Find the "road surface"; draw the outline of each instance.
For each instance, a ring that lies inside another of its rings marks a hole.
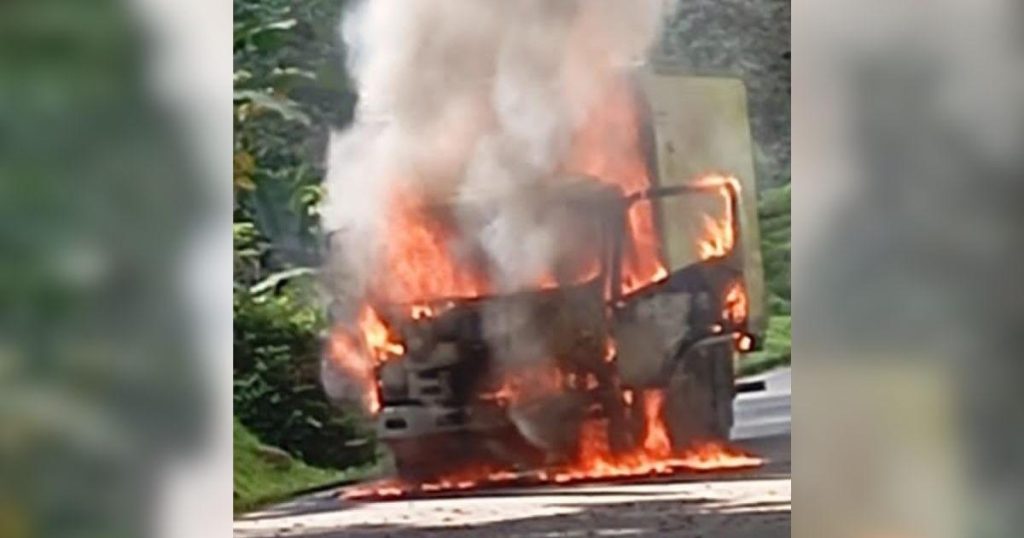
[[[427,537],[478,538],[498,536],[519,538],[676,536],[685,537],[747,538],[789,537],[791,500],[790,461],[790,369],[782,369],[756,378],[764,383],[764,390],[740,394],[735,401],[736,425],[732,433],[735,443],[767,459],[766,465],[753,471],[679,476],[628,482],[488,490],[423,499],[360,503],[339,501],[337,490],[315,494],[245,516],[235,522],[234,535],[238,538],[289,537],[313,538],[352,537]]]

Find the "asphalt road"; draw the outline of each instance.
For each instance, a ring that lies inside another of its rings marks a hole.
[[[756,470],[709,474],[693,474],[626,482],[488,490],[421,499],[362,503],[339,501],[337,490],[314,494],[237,519],[233,534],[240,538],[281,536],[309,538],[398,536],[475,538],[496,536],[522,538],[622,536],[664,536],[734,538],[790,537],[791,484],[790,477],[790,370],[784,368],[755,378],[764,382],[764,390],[740,394],[735,401],[736,425],[731,435],[737,444],[765,458],[768,463]]]

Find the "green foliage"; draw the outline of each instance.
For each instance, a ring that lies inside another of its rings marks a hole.
[[[759,208],[759,217],[761,230],[762,254],[770,311],[774,314],[788,314],[792,311],[790,306],[791,294],[791,222],[790,218],[791,196],[791,186],[787,184],[781,187],[765,190],[760,193]]]
[[[739,375],[752,375],[778,366],[791,364],[791,316],[774,316],[769,319],[769,325],[763,349],[759,351],[747,354],[741,358],[739,368]]]
[[[314,0],[298,3],[282,0],[235,0],[234,5],[234,150],[235,222],[252,224],[249,247],[257,249],[256,263],[245,264],[245,272],[236,273],[236,280],[248,285],[282,269],[317,265],[321,255],[316,208],[322,196],[321,189],[323,150],[330,127],[346,124],[351,118],[355,97],[344,71],[344,53],[337,36],[337,25],[344,4],[343,0]]]
[[[782,356],[788,357],[791,352],[791,316],[775,316],[770,318],[768,330],[764,348],[765,352],[771,355]]]
[[[791,199],[791,185],[787,183],[780,187],[762,190],[759,194],[759,215],[762,257],[770,318],[763,349],[743,356],[740,363],[739,375],[749,375],[791,362],[791,221],[790,217]]]
[[[330,128],[350,122],[355,99],[344,71],[344,53],[337,35],[344,0],[234,0],[234,211],[235,415],[261,442],[280,447],[309,464],[340,468],[369,461],[375,454],[357,414],[348,415],[330,405],[320,386],[321,337],[326,323],[309,282],[321,255],[317,205],[321,199],[322,155]]]
[[[315,468],[293,459],[286,454],[262,443],[236,419],[233,426],[234,456],[234,481],[233,504],[235,512],[250,510],[260,505],[283,499],[298,492],[354,478],[366,470],[360,469],[344,472]]]
[[[325,324],[321,310],[311,296],[313,290],[302,288],[303,280],[293,280],[276,293],[270,292],[254,295],[244,290],[236,290],[234,301],[234,415],[264,442],[281,448],[306,462],[317,466],[342,468],[367,463],[374,458],[374,446],[357,413],[346,414],[331,405],[320,386],[321,335]]]

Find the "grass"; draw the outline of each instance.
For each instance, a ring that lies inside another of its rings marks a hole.
[[[236,419],[234,423],[234,489],[233,504],[235,513],[248,511],[270,503],[283,500],[300,492],[346,480],[355,479],[367,474],[368,470],[361,468],[345,471],[315,468],[296,460],[280,450],[264,445]]]
[[[738,376],[744,376],[753,375],[773,368],[791,363],[791,316],[774,316],[769,319],[769,324],[764,345],[762,350],[744,355],[740,358]]]
[[[774,315],[785,315],[789,313],[791,291],[790,278],[791,242],[791,222],[790,215],[791,189],[788,184],[782,187],[761,191],[758,210],[761,232],[761,248],[765,274],[766,293]]]

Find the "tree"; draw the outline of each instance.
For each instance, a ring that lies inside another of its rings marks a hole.
[[[235,324],[235,416],[263,442],[280,447],[312,464],[340,467],[361,463],[373,457],[373,445],[366,442],[355,418],[331,407],[318,383],[321,343],[327,325],[311,285],[322,256],[317,208],[322,196],[323,152],[330,129],[350,122],[355,98],[344,70],[344,53],[336,32],[344,4],[341,0],[316,0],[299,3],[281,0],[236,0],[234,6],[234,186]]]
[[[321,255],[316,207],[321,198],[322,156],[329,128],[349,123],[356,99],[344,70],[343,52],[336,30],[344,3],[340,0],[316,0],[300,3],[277,0],[237,0],[234,5],[234,86],[234,184],[236,195],[236,238],[243,242],[237,280],[250,285],[274,272],[299,266],[317,266]]]

